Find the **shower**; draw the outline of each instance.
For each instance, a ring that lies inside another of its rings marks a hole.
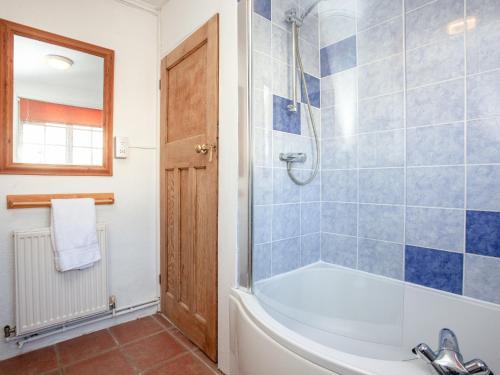
[[[306,161],[306,154],[302,153],[280,153],[280,160],[286,162],[288,175],[293,182],[298,185],[306,185],[313,181],[319,171],[320,145],[315,120],[312,111],[312,107],[309,95],[300,48],[299,40],[300,30],[304,20],[312,10],[322,0],[318,0],[300,17],[298,11],[293,8],[286,12],[286,21],[291,24],[292,30],[292,102],[288,107],[289,112],[297,112],[298,107],[297,88],[297,63],[300,73],[300,77],[304,95],[306,99],[306,103],[308,115],[310,122],[315,144],[315,156],[313,170],[310,176],[304,180],[299,180],[292,172],[293,163],[302,163]]]

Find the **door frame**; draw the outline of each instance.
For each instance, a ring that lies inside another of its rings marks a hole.
[[[215,83],[211,88],[213,95],[209,95],[213,103],[208,103],[207,121],[214,123],[208,128],[216,134],[207,134],[207,142],[219,145],[219,81],[219,71],[220,67],[219,54],[219,14],[216,14],[184,40],[170,52],[161,59],[160,98],[160,159],[159,163],[160,169],[160,274],[160,303],[161,311],[166,311],[165,298],[167,273],[166,264],[166,251],[167,237],[165,212],[166,208],[165,159],[166,129],[168,125],[167,106],[168,80],[167,67],[175,65],[191,54],[189,51],[196,51],[197,47],[211,39],[212,43],[208,53],[207,59],[215,61],[216,69],[209,69],[217,75],[210,80]],[[218,315],[219,311],[218,280],[219,251],[218,247],[219,235],[218,215],[219,195],[219,153],[217,149],[217,174],[215,178],[215,187],[217,192],[216,213],[215,223],[217,232],[215,238],[215,260],[216,264],[215,271],[215,283],[214,287],[216,295],[215,308],[215,349],[217,358],[218,346]]]

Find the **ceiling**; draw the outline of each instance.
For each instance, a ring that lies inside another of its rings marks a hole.
[[[104,60],[100,57],[60,46],[16,35],[14,39],[14,83],[17,95],[21,95],[33,99],[51,101],[51,97],[62,96],[57,102],[62,104],[83,105],[82,101],[95,104],[91,107],[102,107],[102,96],[104,81]],[[46,59],[47,55],[58,55],[66,57],[73,61],[73,66],[66,70],[58,70],[49,66]]]
[[[145,3],[152,5],[154,8],[159,9],[169,0],[141,0]]]

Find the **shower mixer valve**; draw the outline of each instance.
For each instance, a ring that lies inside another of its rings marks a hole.
[[[303,163],[306,161],[307,157],[305,153],[280,153],[279,156],[280,161],[283,161],[289,163]]]
[[[439,337],[439,351],[436,353],[427,345],[423,343],[412,349],[412,352],[434,368],[439,375],[469,375],[473,374],[484,375],[494,375],[487,365],[480,359],[475,359],[465,363],[459,349],[458,340],[455,334],[449,329],[441,329]]]

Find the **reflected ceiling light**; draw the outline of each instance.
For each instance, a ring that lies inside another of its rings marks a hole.
[[[477,18],[475,17],[467,17],[465,20],[463,19],[456,20],[451,22],[447,25],[447,31],[449,35],[453,35],[461,33],[465,31],[465,27],[468,31],[475,29],[477,25]]]
[[[74,61],[66,57],[58,55],[54,55],[50,54],[46,56],[46,62],[50,67],[61,70],[66,70],[70,68],[74,63]]]

